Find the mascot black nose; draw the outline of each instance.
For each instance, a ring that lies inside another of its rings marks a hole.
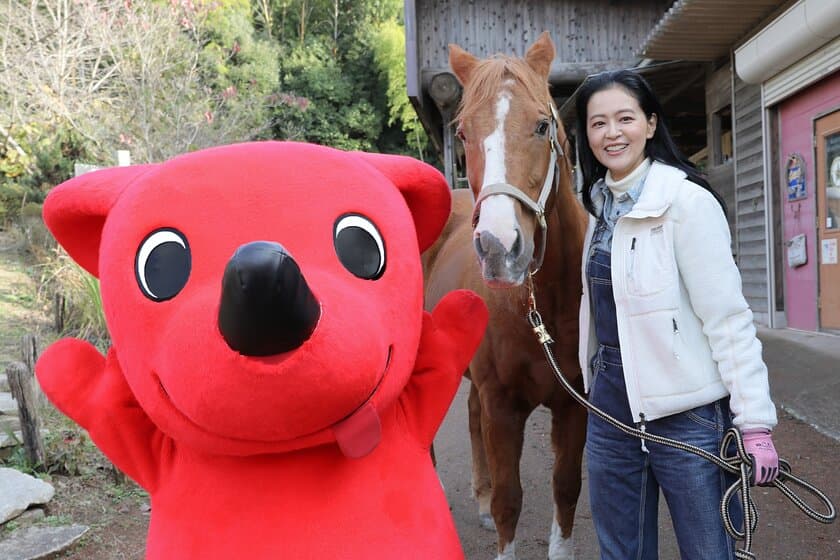
[[[246,356],[268,356],[296,349],[312,335],[320,315],[320,306],[308,286],[297,264],[290,254],[280,244],[261,241],[246,244],[238,248],[228,264],[223,277],[219,322],[220,331],[230,348]]]

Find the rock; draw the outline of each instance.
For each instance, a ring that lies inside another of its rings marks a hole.
[[[10,415],[18,415],[18,408],[17,403],[9,392],[0,392],[0,414]]]
[[[44,519],[46,515],[44,509],[41,507],[31,507],[22,513],[13,520],[17,525],[19,527],[32,525]]]
[[[22,433],[19,431],[15,431],[12,438],[9,434],[4,433],[0,433],[0,449],[15,446],[22,442]]]
[[[10,468],[0,468],[0,524],[16,517],[33,504],[45,504],[52,498],[55,492],[53,486],[43,481]],[[0,558],[5,558],[1,553]]]
[[[0,558],[7,560],[39,560],[64,550],[71,546],[88,531],[88,527],[83,525],[73,525],[56,527],[40,526],[31,527],[13,532],[10,537],[0,542]]]
[[[0,414],[0,433],[3,433],[20,431],[21,427],[19,418],[17,416],[13,416],[4,414]]]

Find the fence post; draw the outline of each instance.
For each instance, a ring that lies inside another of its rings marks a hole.
[[[27,369],[34,375],[35,367],[35,362],[37,361],[38,353],[38,343],[36,335],[31,334],[24,334],[21,340],[21,354],[22,360]]]
[[[6,372],[12,394],[18,405],[21,428],[27,460],[36,468],[42,469],[46,464],[46,456],[40,430],[41,424],[37,408],[38,402],[33,371],[21,362],[13,362],[7,365]]]

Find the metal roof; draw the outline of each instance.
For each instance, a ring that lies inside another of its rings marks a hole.
[[[733,46],[779,8],[787,3],[776,0],[677,0],[656,24],[644,41],[639,53],[646,58],[658,60],[678,59],[700,61],[713,61],[728,55]]]

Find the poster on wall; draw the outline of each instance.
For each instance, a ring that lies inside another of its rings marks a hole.
[[[787,198],[788,202],[805,199],[807,196],[805,177],[805,163],[803,158],[800,154],[794,153],[788,157],[786,165]]]
[[[799,267],[807,264],[806,235],[804,234],[798,234],[787,241],[787,254],[788,266],[791,268]]]
[[[838,264],[838,248],[837,239],[824,239],[821,243],[821,264],[826,265]]]

